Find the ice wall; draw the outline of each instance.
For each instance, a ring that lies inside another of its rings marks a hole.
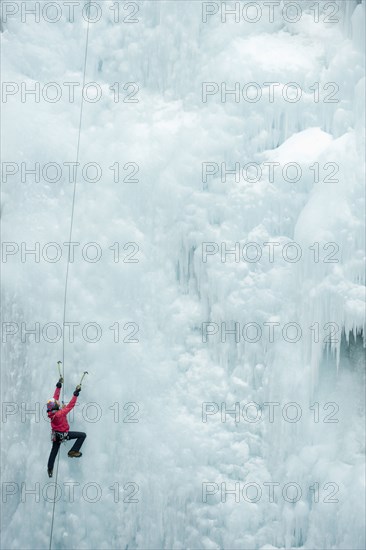
[[[85,342],[78,330],[74,342],[65,346],[65,399],[69,398],[82,370],[90,371],[71,428],[88,431],[81,462],[71,462],[62,448],[58,478],[62,494],[56,505],[53,548],[156,549],[363,548],[364,372],[362,366],[364,211],[364,2],[332,2],[338,9],[339,23],[314,22],[311,2],[301,2],[302,18],[295,24],[281,18],[282,3],[274,8],[274,23],[263,17],[257,23],[222,21],[219,14],[202,23],[202,2],[138,2],[138,24],[114,24],[112,3],[102,2],[103,16],[90,30],[86,78],[103,86],[103,100],[84,104],[80,157],[81,165],[94,161],[103,166],[103,178],[95,183],[78,180],[73,241],[99,243],[103,250],[102,260],[92,264],[78,255],[70,268],[67,320],[80,323],[98,322],[104,334],[96,344]],[[2,514],[3,548],[48,548],[50,532],[52,486],[47,493],[46,464],[49,450],[48,423],[23,413],[24,409],[46,401],[52,393],[63,343],[8,335],[1,378],[3,401],[18,405],[2,425],[3,481],[14,484],[15,495],[7,495]],[[72,24],[64,15],[56,25],[11,17],[3,25],[3,80],[19,82],[82,82],[86,23],[78,16]],[[81,95],[72,104],[64,96],[56,103],[9,98],[3,109],[3,123],[7,130],[2,160],[20,163],[70,162],[75,159]],[[3,241],[27,244],[68,241],[73,187],[65,172],[56,184],[14,176],[3,185]],[[10,255],[3,267],[4,286],[3,321],[15,323],[62,323],[66,249],[60,262],[53,263]],[[277,82],[272,101],[220,101],[220,93],[202,102],[202,82],[259,83],[268,98],[268,82]],[[276,254],[273,262],[265,252],[257,262],[235,261],[233,254],[221,261],[220,252],[203,261],[202,245],[209,242],[232,248],[238,243],[274,243]],[[256,502],[229,495],[224,503],[221,492],[202,500],[204,482],[260,486],[263,494]],[[258,342],[216,334],[202,341],[202,322],[230,328],[256,322],[264,330]],[[228,409],[254,402],[262,407],[262,421],[247,417],[216,413],[202,422],[202,403],[224,403]],[[202,181],[202,162],[228,165],[256,163],[262,168],[258,180],[250,169],[247,178],[217,174]],[[138,82],[138,103],[116,102],[107,88],[114,83]],[[138,182],[114,182],[111,164],[133,162],[139,165]],[[295,163],[303,169],[300,180],[291,183],[280,171],[272,179],[264,163]],[[295,323],[303,329],[299,341],[287,342],[277,327],[272,342],[267,323]],[[121,243],[120,260],[133,249],[122,250],[125,242],[138,243],[137,263],[115,262],[111,245]],[[283,85],[295,81],[304,91],[300,102],[283,101]],[[281,252],[294,240],[304,253],[298,262],[285,261]],[[297,423],[283,420],[283,407],[295,401],[303,413]],[[282,497],[285,483],[298,483],[303,493],[296,503]],[[125,323],[138,324],[138,343],[121,342],[130,332]],[[129,402],[138,403],[137,423],[122,422],[133,409],[122,409]],[[91,482],[99,485],[102,497],[94,503],[92,488],[85,498],[81,491]],[[93,408],[85,415],[84,403],[96,403],[103,415],[93,423]],[[335,88],[323,88],[330,82],[338,83],[337,102],[323,101]],[[122,331],[117,344],[111,326],[118,322]],[[318,81],[322,99],[315,103],[313,85]],[[277,484],[273,503],[269,497],[269,483]],[[273,423],[266,402],[276,403]],[[314,164],[320,165],[319,181],[314,181]],[[78,483],[72,500],[69,483]],[[21,484],[37,494],[24,494]],[[315,498],[315,483],[319,488],[319,503]],[[327,342],[334,329],[336,342]]]

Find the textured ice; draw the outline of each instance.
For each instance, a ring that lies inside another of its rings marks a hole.
[[[95,321],[103,327],[103,338],[93,345],[78,337],[65,348],[65,400],[69,398],[82,370],[90,371],[70,428],[88,432],[81,462],[70,461],[61,449],[58,483],[78,482],[72,503],[65,488],[56,506],[53,547],[59,549],[290,549],[364,549],[364,318],[364,2],[338,2],[340,23],[314,23],[310,2],[300,2],[307,14],[296,24],[282,21],[277,6],[275,22],[221,24],[219,15],[202,24],[201,2],[140,2],[140,24],[113,24],[111,11],[104,10],[102,20],[90,28],[87,80],[99,82],[105,92],[102,102],[84,105],[80,162],[100,162],[104,176],[98,183],[77,182],[73,240],[83,243],[96,241],[104,248],[102,260],[94,264],[77,259],[70,267],[67,319],[82,324]],[[48,424],[28,416],[22,422],[20,412],[2,423],[2,482],[41,488],[41,498],[10,496],[2,507],[2,548],[48,548],[53,504],[43,497],[50,441]],[[33,83],[82,81],[86,25],[78,19],[72,24],[63,17],[58,24],[23,22],[13,17],[3,24],[3,80]],[[65,162],[75,160],[80,98],[72,104],[9,100],[3,107],[3,124],[7,131],[2,160],[29,163]],[[3,184],[2,240],[30,243],[68,240],[73,186],[65,178],[54,184],[16,177]],[[62,323],[66,254],[59,263],[21,262],[18,254],[3,264],[3,322]],[[43,404],[52,394],[63,343],[20,341],[20,336],[8,338],[1,375],[3,402]],[[202,343],[201,323],[266,323],[298,323],[304,331],[298,343],[287,343],[277,331],[273,343],[265,336],[256,343],[215,336]],[[220,259],[219,253],[202,263],[202,242],[227,243],[228,250],[238,243],[278,243],[278,251],[295,240],[305,252],[298,263],[285,262],[280,253],[272,263],[265,254],[255,263]],[[273,102],[221,102],[219,94],[202,104],[201,88],[204,81],[226,82],[229,89],[237,82],[278,82]],[[219,492],[203,502],[202,483],[259,484],[264,494],[257,502],[221,500]],[[226,403],[227,409],[253,402],[263,405],[262,422],[236,421],[232,413],[221,423],[219,413],[202,422],[202,402]],[[227,163],[228,169],[254,161],[263,167],[260,180],[213,177],[202,183],[202,162]],[[139,82],[139,104],[116,104],[107,87],[115,82]],[[278,172],[271,182],[264,162],[299,163],[303,176],[293,184]],[[114,343],[111,327],[115,322],[139,324],[139,344]],[[109,167],[115,162],[139,164],[138,183],[115,183]],[[110,245],[135,241],[139,246],[138,263],[114,263]],[[313,102],[313,83],[338,82],[338,103]],[[120,403],[137,402],[139,423],[114,422],[113,403]],[[314,183],[313,164],[338,163],[337,181]],[[287,82],[297,82],[305,91],[299,103],[284,102],[281,91]],[[303,415],[298,423],[285,422],[280,411],[289,401],[300,404]],[[313,263],[315,242],[324,258],[335,250],[321,248],[329,242],[338,245],[337,263]],[[95,401],[104,413],[97,423],[82,419],[82,405]],[[81,497],[81,489],[91,482],[99,484],[103,496],[94,504]],[[285,501],[281,492],[285,483],[297,483],[303,491],[298,502]],[[123,502],[132,489],[126,483],[139,484],[138,503]],[[274,423],[269,422],[265,402],[279,402]],[[266,483],[280,484],[273,503],[269,501]],[[323,342],[333,326],[338,327],[337,342]],[[325,502],[337,484],[336,502]],[[314,340],[314,323],[320,327],[319,342]],[[319,484],[319,503],[314,500],[315,483]],[[338,423],[323,422],[332,412]],[[318,402],[320,422],[313,422]]]

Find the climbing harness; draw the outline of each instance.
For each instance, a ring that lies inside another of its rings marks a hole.
[[[68,439],[68,432],[60,432],[52,430],[51,433],[51,441],[53,442],[57,442],[55,441],[62,443],[66,442]]]

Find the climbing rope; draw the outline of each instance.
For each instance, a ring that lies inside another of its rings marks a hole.
[[[67,298],[68,282],[70,259],[70,244],[72,241],[72,236],[74,215],[75,205],[76,187],[78,166],[80,146],[81,131],[84,101],[83,94],[85,83],[86,69],[89,37],[90,7],[91,0],[89,0],[88,7],[88,18],[85,49],[84,61],[83,80],[80,113],[79,124],[76,159],[76,168],[74,181],[72,205],[70,227],[68,254],[65,285],[63,318],[63,334],[62,355],[63,371],[64,369],[65,347],[65,332],[64,328],[65,324]]]
[[[76,158],[76,166],[73,191],[70,225],[69,242],[70,244],[72,242],[72,237],[74,216],[77,178],[79,156],[80,146],[84,99],[83,94],[85,83],[86,69],[89,37],[90,17],[90,8],[91,0],[89,0],[87,8],[88,17],[86,34],[85,51],[84,58],[83,79],[80,112],[78,134]],[[65,328],[66,312],[67,296],[69,272],[70,258],[70,245],[69,243],[67,261],[65,283],[65,287],[63,309],[63,329],[62,352],[62,377],[65,381],[64,369],[65,349]],[[55,486],[52,515],[49,550],[52,548],[52,543],[54,522],[56,498],[57,485],[59,464],[60,452],[58,454],[56,469]],[[62,389],[62,399],[64,396],[64,383]]]

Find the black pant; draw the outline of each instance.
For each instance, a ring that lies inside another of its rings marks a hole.
[[[76,441],[70,451],[79,451],[86,437],[86,433],[82,432],[77,432],[69,431],[65,440],[76,439]],[[56,434],[56,441],[54,441],[52,447],[48,462],[48,469],[53,470],[54,463],[60,448],[61,442]]]

